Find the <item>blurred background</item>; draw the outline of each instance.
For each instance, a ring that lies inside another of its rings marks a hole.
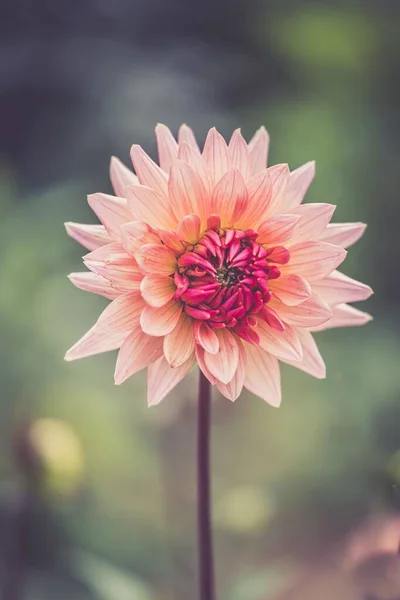
[[[400,329],[398,259],[400,96],[400,7],[397,0],[366,1],[168,0],[84,0],[65,3],[2,0],[0,59],[0,483],[0,547],[3,576],[17,565],[25,591],[13,600],[189,600],[196,598],[195,508],[195,372],[156,409],[146,409],[144,373],[117,388],[113,384],[114,352],[70,364],[63,361],[64,352],[93,324],[106,301],[73,288],[65,276],[80,269],[82,249],[65,235],[63,221],[94,222],[85,195],[98,191],[111,192],[108,176],[109,155],[117,155],[129,165],[129,146],[135,141],[155,157],[154,127],[159,120],[176,130],[183,121],[192,126],[201,142],[214,124],[226,137],[239,125],[247,138],[263,123],[271,133],[271,163],[288,162],[292,168],[316,158],[317,176],[307,200],[337,204],[336,221],[368,221],[366,236],[350,252],[343,271],[373,286],[376,295],[364,305],[375,320],[363,329],[333,330],[317,335],[328,369],[327,381],[318,381],[294,369],[283,368],[284,403],[277,411],[245,392],[235,405],[215,393],[213,430],[214,514],[219,600],[395,600],[400,598],[399,560],[396,556],[400,538]]]

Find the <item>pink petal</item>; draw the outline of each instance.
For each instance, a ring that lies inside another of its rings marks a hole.
[[[174,295],[176,288],[172,279],[164,275],[159,275],[151,274],[144,277],[141,282],[140,289],[143,297],[147,304],[154,307],[162,307],[170,301]]]
[[[279,359],[283,360],[287,359],[292,360],[301,360],[302,356],[302,347],[296,329],[286,325],[284,331],[279,332],[271,328],[266,322],[261,319],[258,319],[258,324],[255,330],[260,339],[260,345],[263,349]]]
[[[200,177],[188,164],[178,159],[171,168],[169,181],[168,185],[171,208],[176,218],[180,221],[185,215],[195,214],[199,214],[200,218],[206,217],[206,209],[209,205],[209,195]]]
[[[290,239],[293,234],[300,219],[299,215],[283,214],[269,219],[263,222],[257,229],[259,236],[257,239],[257,243],[264,244],[281,244]]]
[[[83,256],[83,260],[85,264],[92,263],[102,263],[111,256],[116,256],[125,255],[124,249],[121,244],[116,242],[113,242],[102,246],[94,250]]]
[[[178,145],[169,128],[164,125],[159,123],[156,127],[155,130],[157,142],[159,159],[159,164],[164,171],[168,173],[170,168],[177,157],[178,151]]]
[[[141,147],[137,145],[133,145],[131,149],[131,156],[134,167],[139,180],[140,184],[145,185],[151,188],[161,196],[168,197],[168,188],[167,184],[168,178],[167,174],[147,155]]]
[[[257,228],[260,222],[266,221],[272,196],[272,182],[268,170],[265,170],[252,177],[247,185],[248,195],[248,205],[243,216],[239,219],[237,224],[241,229],[253,228]]]
[[[366,224],[362,223],[336,223],[328,225],[325,231],[321,234],[319,239],[346,248],[356,243],[362,236],[366,228]]]
[[[267,171],[270,177],[272,188],[272,195],[269,208],[269,213],[274,214],[278,212],[283,212],[282,209],[286,195],[286,191],[289,183],[290,171],[287,164],[279,164],[268,168]]]
[[[182,124],[179,130],[178,135],[178,141],[180,146],[183,142],[195,150],[200,154],[199,146],[198,145],[194,134],[191,128],[186,125],[187,124]]]
[[[203,157],[198,150],[191,146],[186,143],[180,143],[179,148],[178,154],[178,158],[185,162],[195,171],[202,181],[208,193],[210,194],[212,190],[213,186],[210,174],[205,161]]]
[[[162,356],[163,352],[162,343],[162,339],[149,336],[143,333],[139,325],[124,341],[119,351],[114,376],[115,384],[119,385],[135,373],[148,366]]]
[[[185,250],[185,245],[180,236],[176,232],[169,230],[158,229],[157,234],[162,243],[166,245],[169,249],[174,251],[175,254],[180,254]]]
[[[317,239],[326,228],[331,219],[336,207],[334,205],[321,203],[314,203],[312,204],[305,204],[293,209],[293,213],[299,215],[300,220],[295,229],[292,237],[289,244],[295,244],[306,241],[313,238]]]
[[[247,207],[248,201],[248,196],[246,186],[243,178],[240,172],[236,169],[230,169],[219,181],[214,189],[213,196],[213,204],[215,208],[215,213],[220,215],[222,225],[228,225],[233,226],[240,218],[244,213]]]
[[[175,253],[164,245],[150,244],[144,244],[136,254],[136,259],[140,267],[144,272],[152,274],[169,275],[173,274],[176,271],[177,265]]]
[[[259,347],[248,344],[246,344],[245,349],[247,361],[246,372],[246,376],[244,384],[247,389],[267,402],[274,407],[279,407],[281,400],[281,388],[279,364],[276,358]]]
[[[144,244],[160,244],[160,238],[147,223],[140,221],[133,221],[130,223],[126,223],[121,229],[122,238],[121,242],[124,249],[130,256],[134,256]]]
[[[196,319],[194,322],[194,328],[195,336],[197,343],[201,345],[204,350],[213,355],[219,351],[219,339],[215,331],[211,328],[205,323]]]
[[[342,327],[362,326],[372,320],[372,316],[369,314],[346,304],[340,304],[332,308],[333,317],[326,323],[317,327],[312,327],[313,331],[320,331],[333,328]]]
[[[332,311],[328,304],[317,296],[313,295],[303,302],[295,306],[287,306],[273,297],[268,306],[275,310],[284,323],[295,326],[308,328],[326,323],[332,317]]]
[[[216,382],[217,387],[222,395],[229,399],[229,400],[234,401],[238,398],[242,391],[245,379],[246,373],[246,355],[243,348],[242,342],[239,340],[237,340],[238,344],[239,354],[239,360],[237,369],[233,378],[228,384],[224,384],[219,381]]]
[[[294,306],[303,302],[312,295],[311,287],[307,280],[300,276],[293,274],[283,275],[277,279],[270,281],[270,288],[273,293],[280,301],[289,306]]]
[[[346,256],[347,252],[338,246],[319,241],[315,242],[305,242],[292,246],[290,250],[290,261],[284,268],[284,274],[297,274],[306,278],[310,281],[315,281],[323,278],[328,275],[342,263]]]
[[[265,128],[266,127],[261,127],[255,134],[248,144],[250,163],[250,170],[252,175],[253,175],[267,168],[267,164],[269,145],[269,136]]]
[[[86,357],[113,350],[119,348],[129,333],[120,331],[116,332],[99,331],[95,325],[75,344],[69,349],[64,357],[66,361],[70,361]]]
[[[203,156],[210,173],[213,184],[216,184],[226,172],[228,170],[229,166],[228,148],[224,139],[214,127],[208,133],[204,146],[203,152]]]
[[[171,302],[162,307],[156,307],[146,306],[143,310],[140,317],[140,323],[143,331],[149,335],[156,336],[164,336],[172,332],[177,324],[182,311],[182,305],[180,302],[172,301]]]
[[[193,214],[192,215],[188,215],[183,218],[178,225],[176,232],[180,239],[193,244],[197,242],[200,235],[201,223],[200,219],[197,215]]]
[[[205,363],[204,357],[205,353],[205,351],[199,344],[195,344],[195,354],[198,365],[200,369],[205,376],[210,382],[213,386],[217,383],[217,379],[211,373],[208,369]]]
[[[236,169],[240,172],[245,182],[248,179],[250,170],[249,153],[247,144],[242,135],[240,129],[236,129],[233,134],[229,143],[228,150],[228,154],[231,168]]]
[[[173,331],[164,337],[164,341],[163,345],[165,358],[166,358],[171,367],[175,368],[180,366],[186,362],[193,354],[195,344],[194,340],[193,321],[183,313],[182,313]]]
[[[128,186],[125,190],[125,195],[128,201],[129,208],[134,216],[131,221],[137,220],[147,223],[153,227],[169,228],[175,226],[177,221],[172,214],[167,200],[162,196],[147,186],[137,185],[133,186]]]
[[[373,293],[372,289],[369,286],[355,280],[337,271],[335,271],[327,277],[313,284],[313,291],[321,297],[326,302],[331,305],[364,300],[370,297]]]
[[[118,198],[107,194],[99,193],[88,195],[88,203],[108,231],[112,238],[119,240],[121,239],[121,226],[125,223],[133,220],[126,201],[124,198]]]
[[[118,158],[113,156],[110,163],[110,177],[113,188],[116,196],[125,197],[124,191],[127,186],[139,183],[138,179],[134,173],[123,164]]]
[[[284,211],[291,212],[291,208],[298,206],[302,201],[315,175],[315,162],[311,161],[303,165],[290,173],[289,183],[286,189],[285,198],[282,204],[282,208]]]
[[[217,354],[211,354],[205,350],[204,355],[204,361],[207,368],[214,377],[222,383],[227,384],[231,381],[234,376],[238,366],[239,358],[238,342],[231,332],[226,329],[218,329],[215,331],[219,341],[219,350]]]
[[[68,235],[74,239],[83,246],[89,250],[93,250],[104,245],[109,243],[111,239],[109,234],[103,225],[88,225],[71,222],[67,222],[65,225]]]
[[[164,357],[160,358],[148,367],[147,393],[148,405],[153,406],[159,404],[163,399],[190,371],[194,364],[194,354],[188,361],[180,367],[172,368],[170,366]]]
[[[326,367],[324,361],[312,336],[309,331],[302,329],[297,332],[302,345],[303,353],[303,358],[301,361],[283,360],[288,364],[301,370],[319,379],[324,379],[326,376]]]
[[[71,273],[68,277],[73,284],[78,288],[89,292],[101,295],[109,299],[115,299],[120,293],[113,288],[112,288],[109,281],[103,277],[95,273],[89,272],[80,272],[76,273]]]
[[[98,332],[112,333],[115,331],[130,331],[137,328],[141,313],[145,305],[144,301],[139,292],[129,292],[119,296],[109,304],[100,316],[96,324]]]

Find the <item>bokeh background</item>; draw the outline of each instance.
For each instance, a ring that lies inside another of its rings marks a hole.
[[[65,275],[80,269],[82,249],[65,235],[63,221],[93,222],[85,194],[100,191],[111,192],[107,171],[111,154],[129,163],[129,146],[135,141],[155,157],[154,127],[159,120],[176,131],[182,121],[192,126],[201,142],[213,124],[227,137],[239,125],[247,138],[263,123],[271,133],[271,162],[288,162],[292,168],[316,158],[317,176],[307,200],[337,204],[335,220],[369,222],[364,238],[349,254],[343,271],[372,285],[376,295],[362,307],[374,314],[374,322],[361,329],[327,331],[317,336],[328,367],[327,381],[318,381],[294,369],[283,368],[284,403],[277,411],[245,392],[235,406],[215,393],[213,431],[213,495],[219,600],[391,600],[400,598],[400,583],[390,569],[400,537],[400,494],[399,193],[400,9],[399,2],[223,0],[84,0],[65,3],[2,0],[0,59],[0,511],[3,525],[0,540],[4,573],[11,553],[23,565],[26,600],[193,600],[196,596],[195,511],[195,373],[155,409],[147,409],[143,373],[118,388],[113,386],[113,353],[70,364],[63,361],[64,351],[92,325],[106,302],[72,287]],[[32,515],[23,534],[23,548],[15,548],[19,509],[28,495]],[[30,480],[39,459],[42,485],[38,491]]]

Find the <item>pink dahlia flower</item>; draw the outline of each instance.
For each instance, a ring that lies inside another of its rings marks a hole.
[[[372,292],[369,287],[336,271],[347,255],[345,248],[359,240],[366,226],[361,223],[329,224],[335,207],[327,203],[300,204],[314,176],[314,163],[310,162],[291,172],[285,163],[267,167],[269,136],[264,128],[259,129],[247,145],[239,130],[234,132],[228,145],[215,128],[209,130],[202,152],[191,130],[184,124],[180,129],[177,143],[167,127],[159,124],[156,129],[160,167],[139,146],[133,145],[131,154],[136,176],[114,157],[111,162],[111,179],[116,196],[98,193],[89,196],[88,201],[102,225],[66,224],[67,232],[90,251],[83,259],[89,272],[70,274],[71,281],[79,288],[105,296],[112,301],[92,328],[65,354],[68,361],[119,348],[114,381],[119,384],[141,369],[148,367],[148,403],[157,404],[197,363],[205,376],[229,399],[235,400],[244,387],[276,407],[281,399],[279,359],[318,378],[325,378],[325,366],[311,333],[329,328],[364,324],[371,319],[369,315],[346,304],[368,298]]]

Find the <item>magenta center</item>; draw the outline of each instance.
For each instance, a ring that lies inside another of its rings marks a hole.
[[[257,242],[258,233],[252,230],[226,230],[214,228],[207,231],[196,244],[179,257],[178,262],[179,269],[174,278],[177,288],[175,299],[183,302],[186,314],[195,319],[205,321],[212,328],[229,328],[248,341],[256,341],[252,328],[258,323],[255,315],[265,319],[263,308],[272,297],[267,282],[280,276],[280,270],[271,262],[287,262],[289,254],[287,250],[285,260],[274,260],[274,248],[267,249]]]

